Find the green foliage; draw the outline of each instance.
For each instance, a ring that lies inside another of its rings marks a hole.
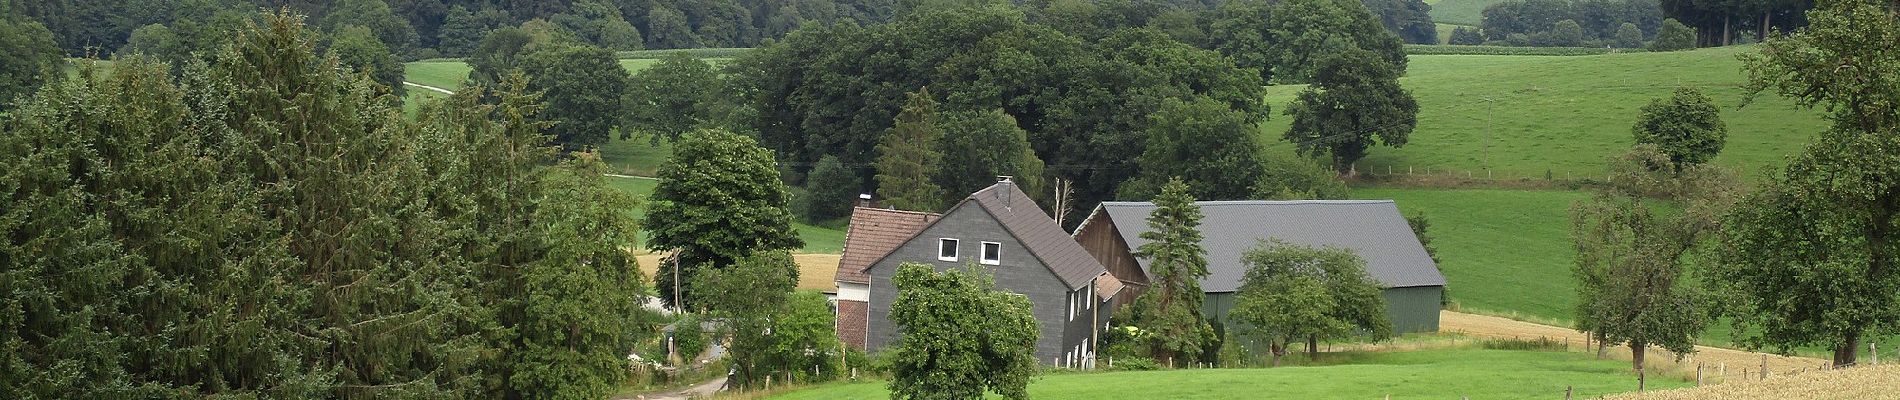
[[[1437,250],[1432,244],[1432,238],[1429,234],[1431,223],[1426,214],[1422,212],[1418,212],[1405,217],[1405,220],[1417,239],[1429,256],[1435,263],[1439,262]]]
[[[718,102],[719,77],[711,65],[688,54],[675,52],[664,55],[660,62],[633,75],[625,99],[628,117],[628,129],[622,131],[622,139],[629,138],[635,131],[649,135],[651,144],[658,145],[661,140],[674,141],[684,134],[713,120],[713,103]]]
[[[907,95],[908,100],[875,149],[878,155],[874,166],[878,200],[889,207],[901,210],[933,212],[942,210],[944,191],[933,179],[942,171],[952,171],[941,167],[946,165],[944,160],[945,150],[938,148],[939,143],[948,143],[951,139],[945,138],[941,132],[944,128],[935,110],[936,104],[926,87]]]
[[[356,25],[343,25],[330,38],[328,54],[339,59],[340,63],[361,73],[368,74],[375,81],[384,85],[396,97],[402,97],[407,90],[402,83],[404,78],[404,65],[373,34],[368,28]]]
[[[939,273],[927,264],[902,263],[892,281],[898,292],[893,304],[890,319],[903,333],[890,359],[893,378],[888,385],[892,399],[962,399],[982,397],[986,391],[1010,399],[1027,399],[1026,387],[1038,368],[1033,355],[1039,332],[1028,298],[994,290],[992,277],[973,266],[967,271],[951,270]]]
[[[1701,164],[1713,160],[1720,152],[1726,140],[1727,128],[1720,118],[1720,111],[1710,98],[1694,87],[1680,87],[1669,99],[1655,99],[1642,108],[1642,113],[1633,129],[1637,144],[1654,144],[1668,157],[1675,168],[1680,169],[1689,165]]]
[[[1403,75],[1407,64],[1406,54],[1398,37],[1383,28],[1378,19],[1359,0],[1286,0],[1275,5],[1267,24],[1268,37],[1277,44],[1269,55],[1273,82],[1290,84],[1320,82],[1318,76],[1328,71],[1324,55],[1345,52],[1365,52],[1371,57],[1357,62],[1381,61],[1394,71],[1394,75]]]
[[[1300,153],[1311,156],[1329,155],[1333,169],[1341,173],[1354,173],[1355,162],[1366,155],[1367,149],[1376,143],[1394,147],[1403,147],[1417,123],[1418,104],[1409,91],[1400,87],[1397,80],[1403,69],[1383,62],[1370,52],[1359,50],[1348,50],[1321,56],[1318,72],[1311,87],[1301,93],[1285,112],[1295,119],[1283,138],[1295,144]]]
[[[31,398],[286,397],[600,397],[625,379],[624,355],[633,338],[644,334],[637,273],[624,249],[633,245],[633,225],[621,211],[633,202],[604,189],[596,160],[586,154],[555,168],[532,115],[535,101],[517,80],[490,105],[479,104],[480,88],[425,107],[414,121],[403,118],[386,89],[314,51],[318,38],[297,17],[279,13],[246,28],[223,50],[173,76],[165,65],[129,57],[104,70],[92,65],[41,93],[5,124],[0,146],[11,154],[0,173],[0,306],[0,366],[8,377],[0,391]]]
[[[928,86],[943,110],[1004,110],[1024,130],[1031,147],[1049,167],[1048,175],[1074,182],[1076,206],[1085,208],[1113,196],[1116,187],[1136,173],[1135,162],[1145,147],[1147,118],[1167,98],[1209,97],[1260,120],[1265,114],[1258,76],[1213,52],[1193,48],[1156,29],[1119,29],[1092,43],[1048,27],[1027,23],[1026,16],[1008,8],[988,7],[946,11],[918,11],[889,24],[862,27],[846,24],[806,27],[771,45],[747,53],[728,65],[747,106],[761,113],[749,124],[758,131],[760,139],[786,162],[807,163],[829,153],[848,165],[874,163],[875,147],[907,100],[904,94]]]
[[[576,34],[581,40],[596,46],[617,51],[639,50],[643,48],[644,42],[637,28],[624,19],[619,9],[614,6],[599,0],[575,2],[567,13],[557,14],[551,17],[551,21]]]
[[[684,135],[658,176],[660,183],[652,195],[643,225],[652,234],[647,247],[659,251],[672,251],[671,261],[678,264],[680,280],[688,284],[695,282],[695,272],[707,268],[723,268],[753,253],[800,248],[803,244],[791,226],[792,217],[787,208],[788,195],[769,152],[749,137],[718,130],[703,130]],[[655,283],[663,299],[676,306],[691,306],[699,295],[690,290],[680,294],[682,304],[672,302],[673,274],[661,273]]]
[[[348,25],[355,25],[368,28],[380,42],[387,46],[391,52],[407,57],[417,50],[419,43],[419,36],[409,21],[396,14],[384,0],[339,0],[326,10],[320,25],[329,31],[336,32]]]
[[[696,314],[682,314],[680,318],[675,322],[672,337],[674,349],[683,363],[690,363],[710,347],[712,339],[702,327],[704,319]]]
[[[1211,48],[1232,59],[1237,66],[1258,72],[1261,82],[1271,82],[1273,77],[1277,40],[1269,29],[1275,7],[1267,1],[1230,1],[1223,4],[1213,12],[1214,16],[1209,29]]]
[[[1692,28],[1682,24],[1674,19],[1665,19],[1654,39],[1648,46],[1649,51],[1674,51],[1687,50],[1696,48],[1696,31]]]
[[[829,221],[849,216],[860,192],[857,177],[834,157],[826,155],[813,169],[806,181],[805,196],[800,201],[805,202],[803,217],[809,222]]]
[[[611,51],[596,47],[576,45],[545,48],[530,52],[521,57],[519,67],[529,78],[529,89],[542,93],[546,106],[538,118],[555,123],[549,130],[555,142],[561,144],[565,151],[574,151],[606,144],[612,131],[619,128],[623,107],[622,100],[628,86],[629,76],[625,69],[620,68]]]
[[[1618,27],[1614,35],[1613,40],[1614,46],[1618,48],[1629,49],[1634,49],[1643,47],[1644,38],[1643,31],[1633,23],[1625,22]]]
[[[944,189],[940,204],[948,205],[995,183],[998,176],[1012,176],[1025,192],[1035,196],[1045,195],[1043,184],[1044,164],[1031,147],[1026,132],[1020,128],[1016,119],[999,109],[985,111],[950,112],[942,118],[939,125],[943,135],[938,141],[936,151],[944,155],[935,175],[935,181]],[[1039,202],[1054,207],[1053,203]]]
[[[1611,184],[1589,200],[1571,207],[1572,234],[1577,256],[1573,271],[1578,283],[1577,326],[1605,343],[1627,343],[1632,351],[1632,366],[1640,373],[1643,369],[1643,354],[1649,346],[1658,346],[1676,353],[1679,358],[1694,350],[1695,338],[1709,322],[1707,302],[1702,293],[1688,282],[1693,253],[1718,231],[1719,214],[1728,208],[1735,183],[1731,174],[1695,164],[1679,170],[1672,165],[1669,157],[1652,145],[1642,145],[1613,163]],[[1644,200],[1644,194],[1660,194],[1686,204],[1686,211],[1664,215],[1656,212]]]
[[[1584,35],[1583,28],[1575,20],[1565,19],[1554,24],[1548,34],[1548,42],[1544,45],[1562,47],[1578,47],[1584,45]]]
[[[1850,1],[1823,5],[1808,14],[1813,25],[1789,37],[1772,39],[1763,45],[1760,54],[1743,57],[1751,77],[1750,92],[1773,90],[1807,107],[1823,106],[1834,124],[1758,191],[1750,195],[1728,216],[1720,268],[1709,274],[1711,282],[1741,304],[1729,312],[1739,324],[1760,329],[1742,340],[1747,344],[1785,349],[1820,343],[1833,349],[1835,366],[1853,365],[1862,341],[1900,333],[1900,285],[1900,253],[1892,248],[1900,206],[1900,152],[1892,151],[1900,142],[1900,113],[1893,110],[1900,85],[1895,85],[1896,49],[1881,41],[1900,38],[1900,21],[1890,9],[1874,2]]]
[[[1479,45],[1483,44],[1483,37],[1476,28],[1465,26],[1459,26],[1453,30],[1449,39],[1445,44],[1452,45]],[[1411,47],[1407,47],[1406,52],[1410,55],[1415,55],[1421,53],[1414,52]]]
[[[1132,255],[1148,260],[1151,283],[1132,304],[1132,324],[1148,334],[1151,355],[1158,360],[1177,365],[1185,365],[1193,362],[1189,357],[1200,355],[1215,339],[1213,329],[1201,315],[1204,294],[1200,287],[1199,281],[1208,275],[1206,253],[1201,244],[1203,237],[1198,228],[1202,215],[1192,196],[1188,185],[1182,179],[1174,178],[1164,184],[1154,200],[1155,208],[1147,219],[1151,230],[1141,233],[1142,238],[1151,241],[1135,249]]]
[[[748,388],[762,383],[767,376],[789,371],[810,371],[817,365],[827,377],[836,372],[835,358],[825,353],[838,347],[836,335],[831,329],[828,306],[820,296],[816,311],[808,293],[793,297],[791,292],[797,281],[798,267],[789,253],[782,250],[756,252],[739,259],[733,265],[703,271],[691,281],[693,292],[723,294],[703,296],[697,301],[722,323],[722,335],[730,335],[728,349],[735,374],[733,385]]]
[[[467,55],[475,49],[481,42],[488,30],[493,28],[473,12],[461,5],[455,5],[448,10],[437,32],[438,37],[436,49],[442,54],[451,57],[459,57]]]
[[[1275,366],[1293,342],[1303,338],[1307,340],[1309,353],[1317,359],[1316,340],[1361,336],[1375,340],[1391,337],[1392,332],[1380,286],[1366,271],[1365,261],[1348,249],[1328,247],[1318,249],[1274,240],[1262,242],[1259,246],[1242,254],[1241,262],[1247,269],[1236,296],[1232,316],[1236,331],[1247,332],[1268,342]]]
[[[53,39],[52,33],[39,23],[28,21],[14,21],[0,14],[0,111],[9,110],[17,97],[23,97],[31,94],[47,81],[56,77],[62,61],[59,49]]]
[[[647,24],[646,38],[648,47],[655,48],[693,48],[702,47],[698,35],[693,32],[684,13],[668,5],[658,5],[650,8],[646,16]]]
[[[1241,200],[1251,198],[1255,193],[1255,187],[1266,175],[1261,146],[1247,115],[1210,99],[1198,98],[1188,102],[1172,99],[1163,102],[1160,109],[1151,115],[1146,149],[1138,161],[1141,171],[1135,180],[1121,191],[1124,198],[1150,198],[1167,180],[1178,179],[1187,184],[1189,194],[1198,199],[1211,200]]]
[[[1398,36],[1404,43],[1423,44],[1435,44],[1438,40],[1437,27],[1429,13],[1432,7],[1423,0],[1362,0],[1362,2],[1382,24],[1386,30]]]
[[[522,320],[513,325],[517,345],[509,358],[513,372],[508,381],[511,394],[529,398],[568,399],[593,399],[614,392],[629,376],[625,356],[644,327],[638,313],[646,293],[640,272],[627,250],[637,242],[632,219],[623,211],[637,206],[635,199],[603,185],[605,166],[594,153],[582,153],[549,172],[531,219],[544,230],[540,235],[546,246],[542,258],[523,267],[516,292],[525,298],[520,308]]]
[[[1263,199],[1291,200],[1312,199],[1345,199],[1350,197],[1350,189],[1330,168],[1310,159],[1286,155],[1268,155],[1263,158],[1264,172],[1260,181],[1254,187],[1254,198]]]

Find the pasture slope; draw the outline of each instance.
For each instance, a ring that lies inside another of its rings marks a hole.
[[[1359,165],[1360,171],[1404,173],[1408,171],[1484,175],[1488,164],[1498,178],[1566,179],[1601,175],[1606,158],[1626,150],[1634,142],[1630,130],[1642,106],[1653,99],[1670,95],[1677,86],[1697,86],[1715,100],[1729,129],[1727,145],[1715,163],[1737,168],[1754,181],[1763,167],[1778,165],[1826,125],[1818,111],[1797,109],[1792,102],[1768,94],[1742,109],[1746,77],[1736,56],[1757,50],[1755,46],[1735,46],[1679,52],[1610,54],[1586,56],[1515,56],[1411,55],[1407,75],[1399,81],[1419,102],[1418,125],[1403,148],[1374,147]],[[1276,115],[1262,126],[1263,139],[1276,151],[1291,151],[1291,146],[1280,139],[1291,122],[1291,117]],[[1267,101],[1277,110],[1283,110],[1304,85],[1270,86]]]
[[[1433,21],[1440,24],[1478,26],[1482,23],[1482,12],[1485,7],[1503,0],[1425,0],[1431,7],[1429,14]],[[1445,28],[1441,25],[1440,30]]]

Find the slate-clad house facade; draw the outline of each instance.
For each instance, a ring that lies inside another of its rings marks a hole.
[[[1246,269],[1240,262],[1241,254],[1269,238],[1313,247],[1332,246],[1351,249],[1367,262],[1367,272],[1381,284],[1395,333],[1437,331],[1445,280],[1392,200],[1305,200],[1301,201],[1197,201],[1204,215],[1200,226],[1210,274],[1199,283],[1206,294],[1203,313],[1210,318],[1226,321]],[[1089,253],[1131,288],[1121,296],[1133,296],[1148,284],[1147,261],[1132,256],[1132,250],[1148,242],[1138,236],[1149,229],[1147,219],[1155,206],[1148,202],[1103,202],[1073,234]]]
[[[855,207],[851,216],[836,276],[837,294],[836,331],[842,343],[861,350],[866,349],[866,336],[869,294],[869,277],[862,272],[869,265],[888,254],[937,218],[940,214],[864,207]]]
[[[1106,275],[1106,270],[1012,182],[1007,179],[975,193],[913,233],[860,271],[867,293],[865,305],[865,349],[875,352],[897,343],[902,332],[888,319],[897,293],[890,281],[901,263],[912,262],[928,264],[941,271],[979,263],[993,272],[997,290],[1023,295],[1030,301],[1041,335],[1036,345],[1035,357],[1053,366],[1092,367],[1101,328],[1107,323],[1111,304],[1107,302],[1120,287],[1119,282]],[[865,241],[872,230],[854,231],[860,223],[854,213],[852,238],[847,239],[847,261],[861,251],[875,252],[876,248],[853,249],[852,244]],[[848,279],[859,279],[840,272],[840,336],[849,317],[845,306]],[[841,262],[841,269],[852,263]]]

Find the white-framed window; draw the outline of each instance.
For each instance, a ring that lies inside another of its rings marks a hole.
[[[1068,320],[1072,322],[1075,318],[1076,307],[1077,299],[1075,294],[1078,293],[1072,291],[1068,296]]]
[[[998,242],[986,242],[981,242],[981,257],[979,263],[987,265],[1000,265],[1000,260],[1001,244]]]
[[[960,242],[958,239],[943,238],[939,240],[939,249],[938,260],[945,261],[954,262],[958,260],[958,253]]]
[[[1092,282],[1085,290],[1086,290],[1083,296],[1083,309],[1090,309],[1095,301],[1094,288]]]

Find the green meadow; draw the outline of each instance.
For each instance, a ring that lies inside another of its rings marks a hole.
[[[1502,0],[1425,0],[1432,8],[1429,13],[1433,21],[1438,23],[1474,26],[1480,25],[1482,21],[1482,12],[1484,8]]]
[[[1422,55],[1410,57],[1408,74],[1399,82],[1413,93],[1420,107],[1417,127],[1402,148],[1374,147],[1359,164],[1360,171],[1385,172],[1426,171],[1484,176],[1487,165],[1497,178],[1579,178],[1603,173],[1606,158],[1626,150],[1633,142],[1630,130],[1642,106],[1653,99],[1670,95],[1677,86],[1697,86],[1716,101],[1729,130],[1727,145],[1715,162],[1741,170],[1752,181],[1764,167],[1778,165],[1826,125],[1817,111],[1796,108],[1791,102],[1766,93],[1743,109],[1745,76],[1737,56],[1756,49],[1751,45],[1678,52],[1609,54],[1588,56],[1508,56]],[[1292,118],[1277,114],[1260,128],[1270,148],[1288,151],[1292,146],[1280,140]],[[1267,99],[1278,113],[1304,86],[1270,86]]]
[[[1124,399],[1314,399],[1318,398],[1395,399],[1436,398],[1444,399],[1563,398],[1567,387],[1580,399],[1636,390],[1636,379],[1624,361],[1596,360],[1590,354],[1555,351],[1524,351],[1453,348],[1400,352],[1350,352],[1334,354],[1333,365],[1266,368],[1208,369],[1051,374],[1034,379],[1028,387],[1029,398],[1113,400]],[[784,393],[769,398],[783,400],[827,399],[884,399],[890,397],[882,380],[850,383],[836,383]],[[1693,386],[1692,382],[1654,377],[1647,384],[1653,389]]]

